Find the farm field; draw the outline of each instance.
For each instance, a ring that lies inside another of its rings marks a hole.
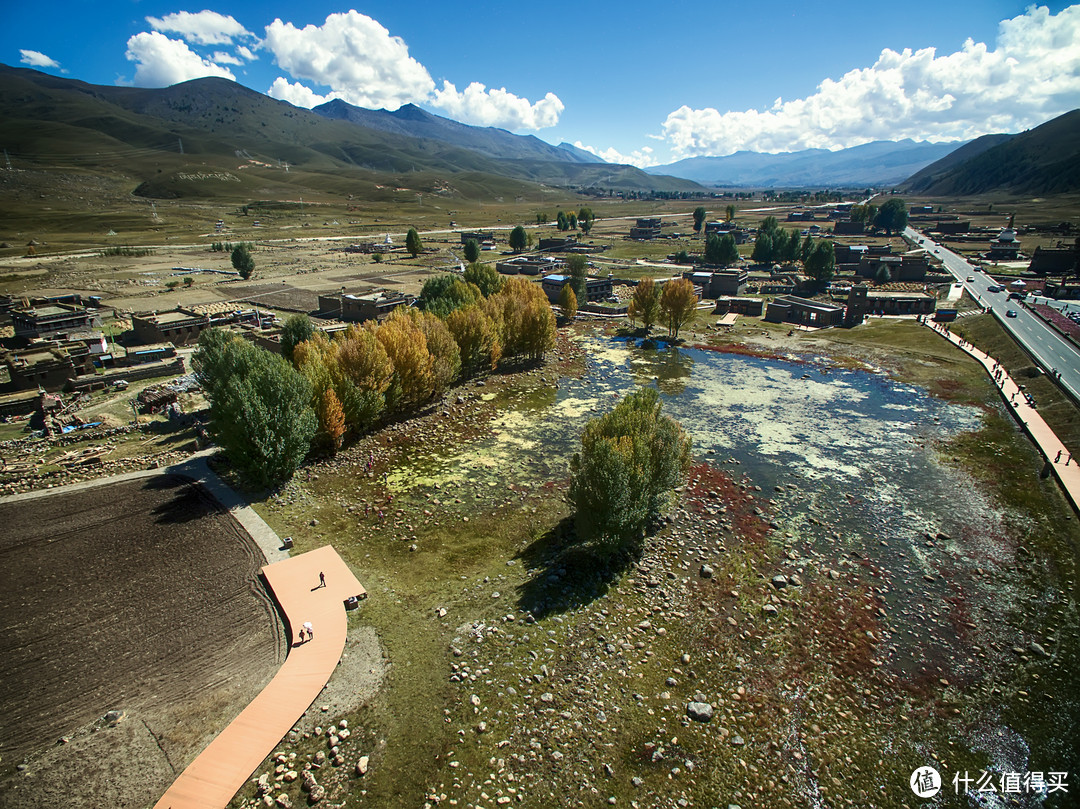
[[[6,527],[0,546],[7,582],[0,593],[0,736],[3,760],[0,807],[88,806],[143,806],[152,804],[184,766],[261,690],[283,660],[288,643],[274,607],[256,578],[264,557],[249,538],[205,493],[178,477],[161,475],[30,499],[9,498],[0,503],[0,519]],[[17,762],[26,762],[25,772],[12,776]]]

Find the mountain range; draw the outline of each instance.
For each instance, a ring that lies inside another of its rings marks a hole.
[[[232,169],[214,194],[242,198],[263,189],[262,197],[307,186],[333,191],[358,190],[357,181],[376,187],[398,184],[393,177],[407,174],[410,189],[488,198],[506,195],[537,195],[545,185],[625,191],[700,192],[705,190],[690,180],[646,174],[636,167],[585,161],[584,153],[495,129],[468,126],[434,116],[413,107],[392,113],[331,104],[329,115],[292,106],[223,78],[202,78],[159,89],[94,85],[37,71],[0,65],[0,141],[16,167],[96,167],[122,171],[138,179],[138,193],[150,197],[181,197],[206,193],[207,183],[200,180],[198,192],[192,187],[193,163],[205,164],[204,171]],[[364,123],[349,121],[350,116],[362,118]]]
[[[973,194],[994,189],[1043,194],[1080,189],[1080,109],[1018,135],[987,135],[967,143],[875,142],[837,151],[814,149],[778,154],[740,152],[724,157],[695,157],[647,170],[607,162],[570,144],[551,145],[538,138],[489,127],[471,126],[438,116],[410,104],[395,111],[362,109],[336,99],[311,110],[298,108],[222,78],[202,78],[159,89],[94,85],[29,69],[0,65],[0,142],[14,168],[71,168],[123,175],[136,194],[150,198],[218,197],[242,200],[318,193],[363,194],[367,200],[393,200],[396,188],[477,199],[512,197],[543,199],[554,187],[622,192],[707,193],[707,186],[748,188],[899,187],[918,194]]]
[[[901,182],[928,165],[954,152],[961,143],[942,143],[920,142],[907,139],[899,141],[878,141],[835,151],[813,149],[773,154],[744,151],[721,157],[695,157],[647,169],[647,171],[690,179],[708,186],[754,188],[889,187]]]

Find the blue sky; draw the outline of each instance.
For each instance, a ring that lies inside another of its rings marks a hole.
[[[98,84],[161,86],[204,75],[221,75],[299,106],[311,106],[334,96],[362,106],[391,108],[410,102],[450,118],[578,144],[614,161],[651,165],[685,157],[748,150],[777,152],[813,147],[834,149],[882,139],[953,140],[1028,128],[1080,105],[1080,5],[1053,3],[1037,6],[998,0],[875,2],[665,3],[629,1],[562,4],[412,1],[355,3],[199,2],[61,0],[40,5],[25,2],[5,9],[0,34],[0,60]]]

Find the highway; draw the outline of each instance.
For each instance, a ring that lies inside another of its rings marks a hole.
[[[977,302],[991,309],[1010,333],[1036,360],[1045,371],[1057,370],[1061,375],[1059,383],[1075,399],[1080,399],[1080,352],[1057,332],[1016,300],[1007,300],[1008,292],[991,293],[988,288],[997,284],[991,277],[969,263],[959,255],[938,244],[909,226],[904,232],[907,238],[941,260],[944,266]],[[1006,317],[1008,310],[1016,312],[1016,317]]]

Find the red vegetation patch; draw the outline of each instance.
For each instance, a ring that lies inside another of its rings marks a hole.
[[[747,484],[738,482],[726,472],[706,462],[702,462],[692,467],[689,474],[684,499],[691,510],[700,515],[712,516],[720,510],[731,524],[734,534],[744,541],[757,542],[764,538],[770,530],[765,516],[753,513],[767,504],[758,502],[749,492]]]

